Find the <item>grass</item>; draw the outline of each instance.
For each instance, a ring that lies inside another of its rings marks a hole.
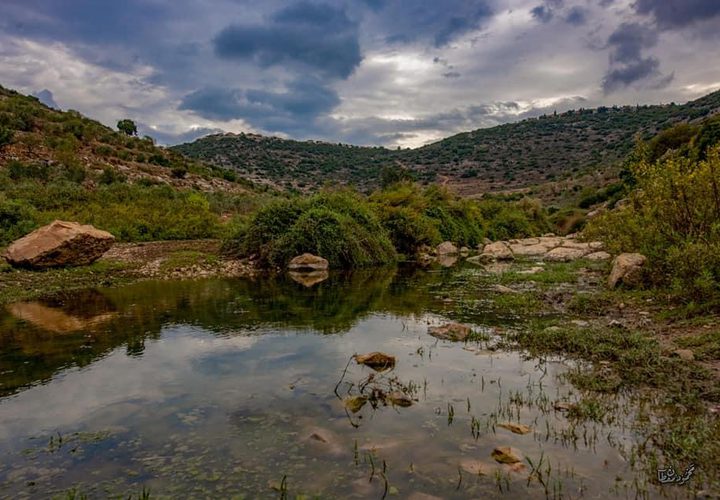
[[[675,341],[680,347],[692,349],[695,358],[702,361],[716,360],[720,359],[720,329],[716,329],[715,331],[679,338]]]

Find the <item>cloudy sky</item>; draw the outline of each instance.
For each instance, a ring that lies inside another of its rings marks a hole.
[[[316,139],[357,144],[414,147],[455,133],[557,110],[604,105],[687,101],[720,88],[720,0],[263,0],[3,0],[0,21],[0,84],[36,96],[63,109],[75,109],[110,126],[126,116],[139,122],[141,130],[168,144],[189,140],[212,131],[253,132],[300,139]]]

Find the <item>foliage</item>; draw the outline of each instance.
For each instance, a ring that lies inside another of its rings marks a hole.
[[[13,131],[6,127],[0,125],[0,151],[4,147],[12,142],[14,135]]]
[[[383,264],[396,261],[396,254],[388,235],[365,200],[358,194],[348,191],[326,192],[304,199],[299,198],[278,202],[261,209],[252,219],[247,230],[243,230],[231,240],[240,238],[243,242],[239,246],[243,255],[256,255],[261,264],[268,266],[284,266],[296,255],[307,252],[322,256],[328,260],[332,266],[347,268]]]
[[[648,155],[630,167],[637,189],[626,206],[593,220],[586,231],[589,237],[603,238],[612,251],[637,251],[649,257],[651,279],[656,286],[668,286],[678,295],[689,301],[703,304],[707,307],[720,306],[720,147],[714,146],[703,151],[694,138],[680,144],[676,150],[667,150],[659,160],[652,162],[653,155]],[[700,160],[701,150],[706,158]]]
[[[117,126],[118,130],[123,133],[129,136],[133,136],[137,135],[137,127],[135,123],[131,120],[127,119],[123,119],[117,122]]]
[[[478,203],[481,213],[486,222],[487,236],[493,240],[504,240],[538,235],[551,231],[546,212],[538,200],[524,198],[516,202],[511,202],[496,198],[489,197]]]

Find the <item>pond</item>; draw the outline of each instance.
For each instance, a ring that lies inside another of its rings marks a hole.
[[[10,498],[101,498],[116,496],[139,498],[543,498],[550,497],[591,498],[653,496],[660,491],[632,467],[628,452],[639,438],[626,423],[633,411],[609,424],[571,421],[561,403],[577,400],[576,390],[561,377],[573,364],[561,359],[526,359],[520,353],[496,348],[499,335],[525,321],[520,310],[457,306],[463,295],[478,292],[462,286],[478,275],[478,268],[462,267],[435,270],[397,269],[332,276],[310,287],[286,277],[272,279],[147,282],[121,288],[88,290],[9,306],[0,315],[0,496]],[[453,342],[432,337],[428,328],[459,319],[475,331],[471,341]],[[377,372],[352,360],[352,355],[375,351],[396,356],[395,368]],[[497,447],[509,447],[522,461],[500,464],[492,455]]]

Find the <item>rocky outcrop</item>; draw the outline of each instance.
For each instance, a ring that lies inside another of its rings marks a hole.
[[[630,287],[636,287],[643,283],[643,268],[647,260],[644,255],[637,253],[624,253],[619,255],[614,259],[611,272],[608,278],[608,288],[614,288],[621,284]]]
[[[540,237],[532,238],[516,239],[488,244],[483,248],[482,259],[477,258],[478,262],[492,260],[510,260],[516,257],[540,258],[548,261],[567,262],[587,257],[593,260],[602,260],[609,259],[611,255],[601,251],[604,245],[600,242],[580,242],[575,239],[575,235],[560,237],[550,234]]]
[[[40,269],[59,267],[87,265],[99,259],[113,244],[115,239],[113,235],[89,225],[56,220],[50,224],[39,229],[17,240],[9,246],[5,254],[5,258],[12,266]]]
[[[309,253],[305,253],[295,257],[289,262],[288,269],[295,271],[305,272],[309,271],[323,271],[329,269],[329,264],[327,260],[321,257]]]
[[[438,256],[447,255],[455,255],[459,253],[457,247],[453,243],[449,241],[445,241],[439,245],[436,250]]]

